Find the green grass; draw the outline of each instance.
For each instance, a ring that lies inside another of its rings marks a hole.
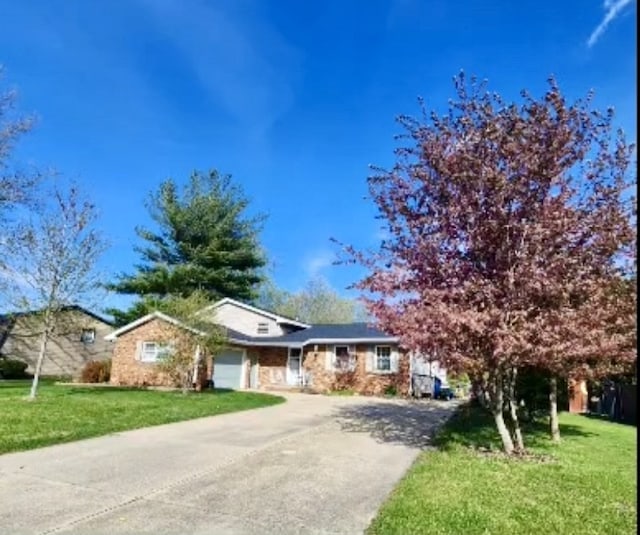
[[[27,401],[30,383],[23,381],[0,382],[0,454],[15,451],[29,449],[127,430],[273,405],[283,402],[284,397],[248,392],[221,391],[183,394],[177,392],[163,392],[146,390],[57,386],[46,380],[40,387],[37,400],[32,402]]]
[[[474,453],[468,446],[499,449],[499,440],[490,419],[477,409],[463,407],[435,438],[438,449],[423,453],[383,506],[368,530],[369,535],[395,534],[464,535],[506,535],[579,533],[583,535],[635,534],[637,522],[636,427],[571,414],[560,414],[562,443],[556,447],[547,439],[546,426],[541,423],[529,425],[526,438],[529,451],[550,461],[517,460]]]

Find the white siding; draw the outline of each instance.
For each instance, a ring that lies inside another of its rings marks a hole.
[[[215,322],[234,330],[252,336],[279,336],[286,333],[277,322],[267,316],[244,309],[230,303],[226,303],[216,308],[214,314]],[[268,334],[258,334],[257,330],[259,323],[265,323],[269,325]]]

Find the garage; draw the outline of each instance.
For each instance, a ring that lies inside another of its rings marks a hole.
[[[243,351],[237,350],[227,349],[215,356],[213,368],[213,379],[215,388],[236,389],[243,387],[242,381],[243,375]]]

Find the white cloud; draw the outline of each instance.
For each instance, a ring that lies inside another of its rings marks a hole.
[[[615,19],[626,6],[631,4],[634,0],[605,0],[603,6],[606,12],[604,18],[591,34],[587,42],[587,46],[591,47],[596,44],[596,43],[606,30],[611,22]]]
[[[333,252],[326,250],[322,250],[314,253],[308,257],[304,264],[304,269],[309,279],[317,278],[324,269],[332,265],[335,259],[335,255]]]

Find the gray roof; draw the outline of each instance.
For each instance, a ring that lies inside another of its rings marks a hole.
[[[227,328],[228,337],[233,341],[246,345],[279,346],[301,346],[311,343],[328,343],[341,342],[348,343],[382,342],[397,342],[397,338],[388,335],[382,331],[365,323],[351,323],[347,324],[315,324],[308,328],[299,330],[280,336],[250,336]]]

